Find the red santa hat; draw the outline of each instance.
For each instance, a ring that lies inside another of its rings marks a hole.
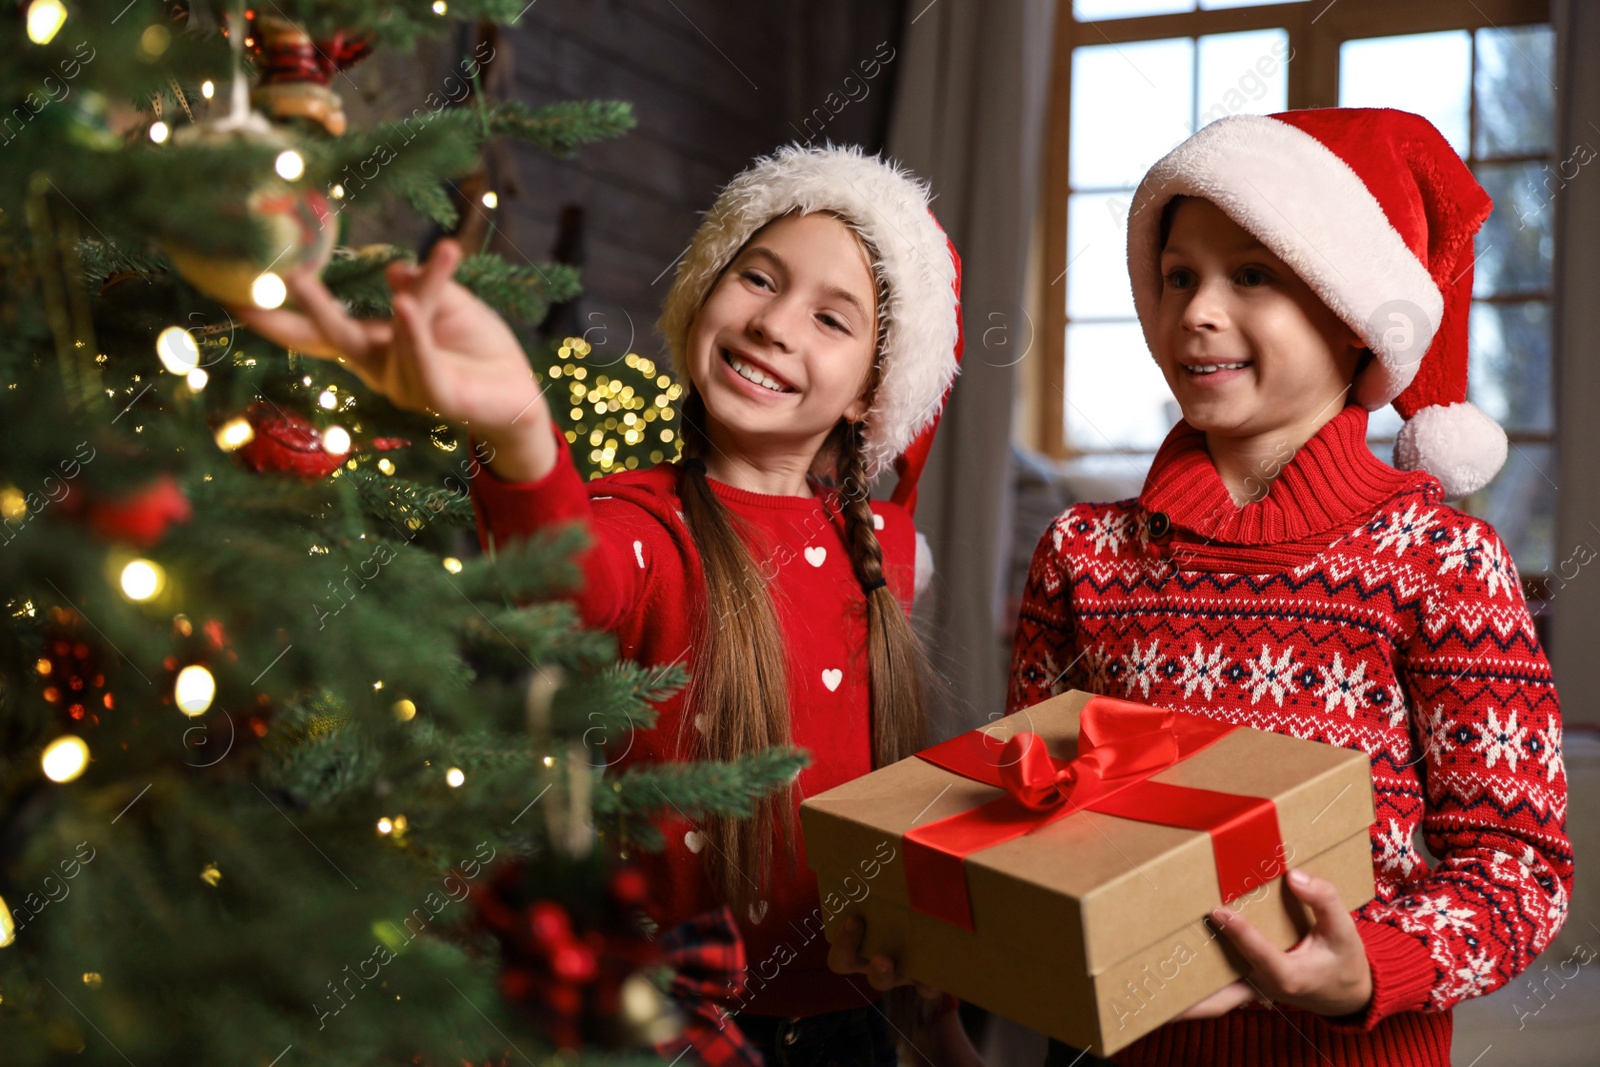
[[[1426,470],[1440,479],[1449,498],[1464,496],[1486,485],[1504,463],[1508,441],[1499,425],[1467,400],[1468,330],[1476,233],[1493,205],[1457,153],[1425,118],[1399,110],[1330,108],[1224,118],[1201,129],[1151,168],[1135,195],[1128,231],[1128,261],[1136,309],[1151,348],[1160,288],[1160,221],[1166,204],[1179,195],[1207,198],[1295,271],[1375,354],[1353,384],[1354,399],[1371,411],[1391,402],[1406,421],[1394,445],[1397,468]]]
[[[864,467],[872,480],[894,465],[899,475],[892,500],[914,510],[917,483],[924,468],[943,405],[959,367],[962,350],[959,256],[931,212],[929,188],[898,165],[853,147],[784,147],[738,174],[720,193],[682,258],[658,324],[670,348],[678,380],[688,383],[687,342],[692,322],[721,273],[759,229],[780,216],[825,211],[840,215],[865,242],[874,273],[886,297],[879,308],[881,372],[863,428]]]

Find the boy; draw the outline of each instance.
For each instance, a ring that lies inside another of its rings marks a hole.
[[[1118,1064],[1449,1064],[1452,1004],[1505,985],[1548,943],[1564,922],[1572,876],[1557,696],[1510,558],[1492,527],[1441,502],[1480,489],[1505,459],[1504,433],[1465,399],[1474,234],[1491,204],[1454,151],[1426,120],[1400,111],[1330,109],[1224,119],[1204,128],[1152,168],[1137,193],[1129,228],[1129,270],[1144,335],[1183,411],[1135,500],[1073,506],[1049,528],[1034,556],[1017,632],[1008,712],[1076,687],[1368,752],[1378,811],[1372,834],[1377,899],[1350,913],[1330,883],[1292,871],[1287,882],[1316,920],[1311,933],[1285,953],[1224,907],[1211,917],[1251,968],[1249,975],[1115,1056]],[[1392,402],[1408,421],[1396,444],[1396,470],[1366,448],[1367,412]],[[1431,871],[1412,843],[1418,824],[1437,864]],[[1053,1045],[1052,1061],[1069,1064],[1077,1051]]]

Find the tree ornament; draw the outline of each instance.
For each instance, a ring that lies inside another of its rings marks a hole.
[[[262,403],[255,403],[247,411],[245,416],[254,435],[234,452],[237,459],[253,471],[293,474],[305,480],[316,480],[332,474],[355,452],[362,450],[348,444],[341,450],[331,431],[325,433],[305,418]],[[373,438],[366,447],[380,451],[405,447],[410,443],[402,438]]]
[[[160,541],[171,524],[186,522],[192,517],[192,508],[179,483],[169,474],[163,474],[145,486],[123,497],[103,500],[88,498],[81,494],[69,495],[63,505],[71,504],[68,510],[80,513],[91,530],[106,540],[146,549]]]
[[[249,16],[249,37],[260,78],[249,99],[274,120],[301,119],[316,123],[332,137],[344,134],[347,123],[340,96],[329,87],[333,78],[371,52],[370,38],[341,31],[315,41],[299,24],[267,13]]]
[[[114,696],[105,686],[101,649],[85,640],[84,633],[87,628],[81,616],[69,608],[55,607],[50,610],[46,627],[44,647],[34,667],[42,685],[42,695],[45,701],[60,710],[69,724],[98,725],[100,711],[114,708]]]
[[[261,257],[225,257],[196,253],[166,241],[163,250],[180,275],[205,294],[229,306],[279,307],[287,294],[281,277],[307,265],[319,270],[329,262],[338,237],[330,204],[319,190],[297,184],[304,167],[291,138],[251,109],[242,64],[242,41],[238,33],[229,34],[234,63],[229,112],[224,118],[183,126],[173,137],[180,144],[224,147],[235,144],[259,145],[275,150],[276,166],[245,198],[228,222],[249,218],[266,237]]]

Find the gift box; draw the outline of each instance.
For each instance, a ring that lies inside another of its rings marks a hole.
[[[1226,901],[1282,949],[1292,946],[1310,929],[1311,916],[1280,877],[1292,865],[1334,882],[1352,911],[1374,897],[1369,830],[1374,817],[1369,761],[1363,753],[1073,690],[804,801],[801,812],[806,854],[819,882],[820,916],[831,942],[849,914],[865,918],[863,953],[895,956],[903,973],[1082,1049],[1109,1056],[1246,973],[1242,958],[1203,920]]]

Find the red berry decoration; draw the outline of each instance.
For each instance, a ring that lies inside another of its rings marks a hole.
[[[99,711],[114,708],[114,697],[105,687],[105,679],[101,664],[101,651],[83,638],[84,621],[76,612],[66,608],[51,608],[47,627],[45,646],[36,664],[36,671],[43,685],[42,695],[46,702],[62,711],[70,724],[99,724]]]

